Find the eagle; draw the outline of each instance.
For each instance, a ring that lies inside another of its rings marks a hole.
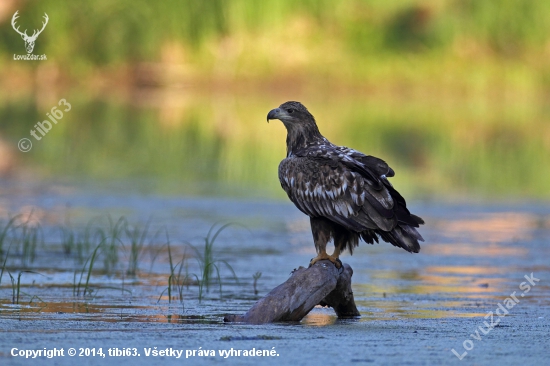
[[[425,222],[419,217],[410,213],[406,206],[406,201],[387,179],[395,174],[385,161],[350,148],[335,145],[322,136],[313,116],[304,105],[295,101],[289,101],[270,111],[266,120],[279,119],[287,129],[287,156],[279,165],[278,172],[280,183],[290,199],[300,211],[309,216],[314,243],[318,255],[310,261],[310,266],[320,260],[328,259],[339,269],[342,265],[338,256],[347,249],[352,255],[354,248],[358,246],[360,238],[371,245],[381,239],[414,254],[420,251],[419,241],[425,241],[416,229]],[[328,255],[326,251],[327,243],[332,240],[335,249],[332,255]]]

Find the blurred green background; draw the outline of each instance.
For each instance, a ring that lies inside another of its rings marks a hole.
[[[195,195],[220,195],[285,197],[277,179],[277,164],[285,156],[285,130],[279,122],[265,123],[266,112],[288,100],[301,100],[316,117],[322,133],[334,143],[349,146],[386,160],[398,173],[393,180],[399,190],[418,199],[472,199],[505,200],[550,198],[550,6],[550,2],[530,0],[440,0],[256,1],[250,0],[174,1],[119,0],[71,1],[51,0],[37,1],[1,0],[0,13],[0,179],[33,179],[46,182],[61,181],[136,190],[148,193]],[[18,9],[20,29],[39,29],[45,12],[50,21],[36,42],[34,54],[47,56],[47,61],[15,61],[14,55],[26,54],[22,38],[11,28],[11,18]],[[73,107],[39,142],[30,137],[30,131],[64,97]],[[32,139],[32,150],[24,154],[17,149],[17,142],[24,137]]]

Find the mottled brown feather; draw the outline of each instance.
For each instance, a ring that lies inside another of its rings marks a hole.
[[[418,241],[424,240],[415,228],[424,223],[422,219],[409,213],[404,199],[393,187],[387,178],[395,175],[394,171],[381,159],[363,154],[350,148],[334,145],[321,135],[312,115],[299,102],[287,102],[270,113],[283,121],[287,130],[287,157],[279,164],[279,177],[281,185],[292,202],[304,213],[312,218],[312,227],[314,238],[325,237],[333,238],[337,246],[351,251],[358,243],[359,236],[368,243],[378,242],[378,237],[410,252],[418,252],[420,248]]]

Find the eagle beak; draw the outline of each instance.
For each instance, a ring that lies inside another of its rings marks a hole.
[[[275,108],[277,109],[273,109],[268,113],[267,118],[267,122],[272,119],[279,119],[281,113],[281,109],[279,108]]]

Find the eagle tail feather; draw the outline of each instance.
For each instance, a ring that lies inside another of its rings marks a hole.
[[[420,217],[413,214],[410,214],[410,216],[411,216],[413,220],[415,220],[418,225],[422,225],[425,224],[424,220]],[[415,227],[417,227],[416,225]]]
[[[381,237],[384,240],[390,243],[395,246],[400,247],[408,251],[408,252],[417,253],[421,250],[418,241],[424,241],[421,235],[417,232],[415,228],[407,225],[397,225],[393,230],[386,232],[379,230],[376,231]]]

